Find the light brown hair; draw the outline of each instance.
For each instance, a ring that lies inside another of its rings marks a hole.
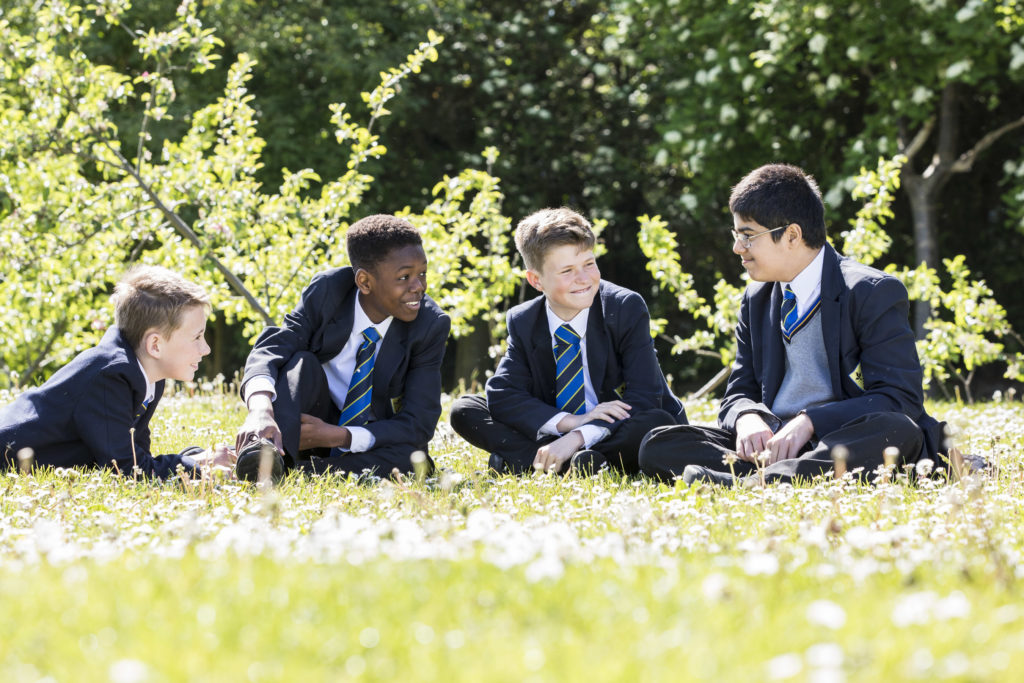
[[[156,266],[136,266],[129,270],[116,286],[112,298],[115,308],[115,322],[127,342],[135,349],[139,347],[146,331],[154,328],[165,336],[170,336],[180,325],[185,310],[194,306],[210,307],[209,297],[201,287],[184,279],[168,269]]]
[[[580,250],[592,250],[597,242],[590,223],[580,214],[570,209],[563,207],[555,209],[543,209],[528,216],[520,221],[515,232],[515,240],[516,246],[528,269],[541,272],[546,254],[552,249],[564,245],[575,245]]]

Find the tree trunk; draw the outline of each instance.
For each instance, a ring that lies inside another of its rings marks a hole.
[[[930,267],[937,269],[939,265],[939,260],[936,235],[937,234],[936,219],[937,208],[935,198],[937,183],[930,182],[914,174],[907,174],[904,179],[913,214],[913,230],[915,250],[915,264],[924,263]],[[916,301],[914,307],[914,327],[916,336],[921,339],[924,335],[924,324],[932,314],[928,301]]]

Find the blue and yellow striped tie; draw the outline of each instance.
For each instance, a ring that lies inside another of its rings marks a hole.
[[[556,404],[559,410],[581,416],[585,411],[585,398],[580,337],[568,324],[564,324],[555,331],[554,351],[556,366]]]
[[[783,335],[786,341],[790,341],[799,321],[797,310],[797,303],[796,296],[790,285],[786,285],[783,294],[784,298],[781,307],[782,327]]]
[[[362,331],[363,341],[358,350],[356,357],[355,367],[347,394],[345,404],[338,422],[338,426],[361,426],[367,424],[372,396],[372,373],[374,366],[374,353],[377,343],[380,339],[380,335],[374,327],[370,326]]]

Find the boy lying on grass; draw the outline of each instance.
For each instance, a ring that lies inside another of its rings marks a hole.
[[[201,468],[232,467],[235,455],[222,445],[209,452],[193,446],[178,454],[151,456],[149,424],[163,392],[165,379],[192,381],[201,359],[211,351],[203,338],[210,306],[206,292],[165,268],[145,266],[133,268],[117,285],[114,292],[115,322],[98,345],[81,353],[38,388],[24,392],[14,402],[0,409],[0,463],[12,468],[24,464],[59,467],[112,467],[125,476],[172,477],[180,466],[191,476],[201,476]]]

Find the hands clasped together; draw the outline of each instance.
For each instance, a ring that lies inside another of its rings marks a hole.
[[[781,428],[777,433],[773,432],[758,413],[745,413],[736,421],[736,452],[739,459],[756,464],[758,455],[766,450],[770,454],[766,465],[797,457],[804,445],[808,443],[813,435],[814,429],[810,419],[805,413],[800,413]]]
[[[558,422],[557,428],[563,435],[554,441],[538,448],[533,464],[534,470],[556,472],[560,471],[565,462],[584,446],[584,437],[577,429],[598,419],[610,423],[628,418],[631,406],[618,400],[598,404],[590,411],[581,415],[567,415]]]

